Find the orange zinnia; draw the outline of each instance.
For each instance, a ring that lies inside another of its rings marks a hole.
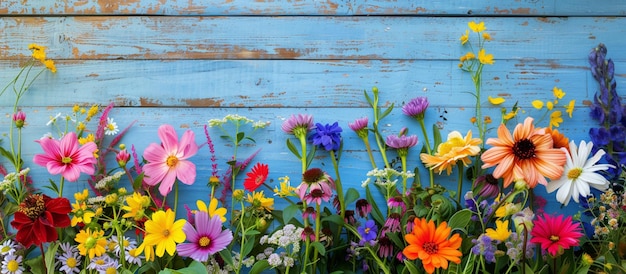
[[[496,166],[493,175],[496,178],[504,178],[504,187],[509,186],[514,180],[523,179],[530,188],[534,188],[537,184],[548,185],[545,176],[553,180],[560,178],[563,172],[566,160],[566,156],[564,152],[553,147],[553,139],[551,134],[546,134],[544,128],[535,128],[533,124],[533,118],[527,117],[523,124],[518,124],[515,128],[512,136],[508,129],[502,124],[498,129],[498,138],[489,138],[485,143],[494,146],[483,153],[481,158],[484,163],[481,168],[485,169],[491,167]]]
[[[414,224],[413,231],[405,236],[405,241],[410,244],[404,248],[403,253],[410,260],[420,259],[425,270],[429,273],[433,273],[436,268],[448,269],[448,261],[458,264],[460,264],[462,254],[459,250],[462,243],[462,239],[457,232],[449,238],[451,229],[446,222],[442,222],[439,226],[435,227],[434,221],[420,218],[414,218]]]

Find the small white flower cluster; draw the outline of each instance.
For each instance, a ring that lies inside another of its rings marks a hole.
[[[0,189],[3,193],[7,193],[5,192],[12,187],[13,187],[20,177],[25,178],[25,176],[29,173],[30,169],[31,168],[25,168],[18,173],[12,172],[7,174],[4,178],[0,183]]]
[[[415,177],[414,173],[410,171],[402,172],[392,168],[388,168],[380,169],[377,168],[370,171],[366,174],[369,177],[375,177],[374,183],[386,187],[390,187],[395,186],[398,180],[397,177],[405,178],[407,179]],[[362,187],[366,187],[371,181],[371,178],[367,178],[366,180],[361,183]]]
[[[301,241],[301,236],[304,230],[303,228],[297,228],[291,224],[287,224],[283,228],[276,231],[270,236],[266,235],[262,236],[260,240],[260,244],[271,244],[277,246],[276,250],[273,247],[267,247],[264,252],[256,256],[258,260],[260,255],[262,259],[267,259],[268,263],[273,267],[291,267],[294,265],[295,261],[293,257],[297,255],[301,247],[300,243]],[[281,248],[285,251],[277,252],[275,251]]]
[[[25,270],[23,266],[23,256],[18,254],[23,252],[21,252],[21,246],[10,239],[6,239],[5,241],[0,244],[0,255],[1,265],[0,272],[4,274],[4,273],[13,274],[22,274]]]
[[[125,175],[125,171],[119,171],[113,174],[114,175],[107,176],[100,180],[96,183],[95,188],[99,190],[104,190],[108,187],[109,187],[118,182],[123,175]]]

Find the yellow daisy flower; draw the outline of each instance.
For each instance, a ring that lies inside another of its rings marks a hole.
[[[125,197],[126,205],[121,208],[123,210],[127,212],[121,217],[126,218],[132,218],[137,221],[143,218],[145,213],[144,214],[144,209],[150,204],[150,200],[148,196],[144,196],[137,192],[134,192],[132,196]]]
[[[176,251],[176,245],[185,241],[186,237],[185,233],[183,231],[183,227],[186,222],[185,219],[175,220],[175,214],[170,208],[166,211],[161,210],[153,213],[150,219],[145,222],[145,236],[144,240],[138,249],[144,251],[146,246],[152,247],[156,247],[155,256],[162,257],[166,252],[170,255],[174,255]]]
[[[91,231],[88,227],[87,231],[81,229],[77,235],[76,234],[75,241],[80,244],[78,245],[79,253],[84,256],[88,255],[90,259],[95,257],[100,256],[105,253],[106,249],[105,249],[107,242],[104,236],[104,231]]]
[[[87,209],[87,206],[85,202],[79,202],[77,201],[76,203],[72,204],[73,209],[72,210],[73,216],[71,220],[71,226],[73,227],[77,225],[77,224],[81,222],[85,224],[89,224],[95,215],[96,214],[92,211]]]
[[[560,123],[563,123],[562,112],[558,110],[553,112],[550,115],[550,127],[554,126],[555,127],[559,127]]]
[[[486,54],[485,49],[481,49],[478,54],[478,57],[479,61],[481,62],[479,63],[492,65],[494,63],[493,56],[492,54]]]
[[[473,21],[472,21],[468,23],[468,27],[474,32],[481,32],[486,30],[486,28],[484,24],[484,22],[481,22],[477,23]]]
[[[268,198],[264,197],[263,191],[259,191],[261,192],[254,192],[250,194],[250,192],[247,196],[247,202],[251,204],[252,206],[258,210],[264,210],[270,212],[273,210],[274,199],[272,198]]]
[[[468,157],[477,155],[480,151],[479,145],[483,141],[478,138],[472,138],[472,133],[470,129],[465,137],[458,131],[449,132],[446,142],[439,144],[439,145],[435,154],[431,155],[424,153],[420,154],[420,158],[427,168],[429,168],[440,174],[445,170],[449,176],[452,171],[452,168],[460,161],[466,166],[472,162]]]

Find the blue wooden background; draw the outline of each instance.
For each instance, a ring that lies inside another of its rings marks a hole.
[[[526,112],[521,116],[537,114],[529,103],[535,99],[550,100],[555,85],[567,92],[566,100],[577,99],[574,119],[566,119],[559,129],[576,142],[588,140],[587,129],[595,124],[589,119],[587,107],[597,87],[588,69],[587,54],[600,43],[606,44],[615,63],[618,91],[626,86],[626,2],[619,0],[590,1],[580,0],[558,1],[529,0],[505,1],[384,1],[350,0],[300,1],[294,0],[260,1],[195,1],[149,0],[115,1],[1,0],[0,8],[0,84],[9,81],[29,55],[28,43],[46,45],[48,57],[56,61],[58,72],[41,77],[23,99],[22,109],[28,114],[24,153],[38,186],[45,185],[49,177],[44,168],[31,164],[33,155],[42,151],[33,141],[52,129],[45,125],[51,115],[61,112],[68,113],[75,103],[83,105],[116,103],[111,115],[121,128],[137,120],[122,142],[135,145],[140,153],[152,142],[158,142],[157,127],[165,123],[171,124],[181,132],[189,128],[196,133],[198,143],[204,142],[203,126],[211,119],[235,113],[256,120],[270,120],[271,126],[253,136],[258,143],[242,147],[239,154],[242,158],[262,147],[255,160],[270,164],[270,185],[274,185],[279,177],[287,175],[298,185],[300,165],[285,145],[286,136],[279,127],[291,114],[308,113],[319,123],[338,122],[344,129],[344,152],[341,163],[344,188],[359,188],[370,166],[361,141],[346,125],[362,115],[372,117],[362,92],[376,86],[380,89],[382,106],[396,105],[397,109],[383,122],[384,134],[396,134],[404,125],[417,135],[419,126],[401,113],[400,107],[414,97],[427,96],[432,104],[427,112],[427,124],[437,123],[445,136],[449,131],[473,129],[468,120],[474,113],[470,76],[457,68],[458,58],[467,51],[458,42],[469,21],[484,21],[493,40],[486,45],[487,51],[494,54],[496,64],[485,67],[483,91],[484,106],[488,95],[505,97],[509,108],[516,100]],[[182,187],[182,203],[195,204],[195,199],[206,199],[209,192],[205,186],[210,174],[209,150],[205,145],[193,159],[199,168],[196,184]],[[6,93],[0,100],[0,133],[7,137],[13,99]],[[217,140],[218,131],[212,130],[222,171],[233,150]],[[314,163],[332,174],[332,164],[323,152]],[[86,187],[85,181],[65,184],[68,196]],[[410,152],[409,165],[419,165],[418,148]],[[550,212],[560,210],[552,195],[546,195]],[[454,185],[456,175],[438,177],[438,181]],[[485,111],[493,117],[499,117],[500,107]]]

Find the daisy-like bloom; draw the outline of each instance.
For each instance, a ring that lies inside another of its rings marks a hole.
[[[71,222],[71,226],[73,227],[77,225],[79,223],[89,224],[95,215],[94,211],[88,210],[86,202],[79,202],[77,201],[76,203],[72,204],[73,209],[72,210],[73,218],[72,216]]]
[[[274,200],[273,198],[269,198],[265,197],[263,191],[259,191],[261,192],[254,192],[247,194],[247,196],[246,201],[251,204],[254,208],[260,211],[263,211],[270,212],[273,210]]]
[[[136,247],[132,248],[130,248],[125,251],[125,258],[127,262],[133,264],[141,266],[142,262],[142,260],[144,257],[139,254]]]
[[[504,187],[508,187],[515,179],[522,179],[527,183],[530,188],[534,188],[537,184],[547,185],[547,181],[545,177],[555,180],[561,177],[566,159],[566,155],[562,150],[553,148],[553,143],[551,135],[545,133],[544,129],[538,129],[534,127],[532,118],[528,116],[523,123],[516,126],[512,135],[503,123],[498,129],[498,138],[490,138],[485,142],[492,147],[482,154],[481,158],[484,163],[482,169],[496,166],[493,175],[496,178],[504,178]]]
[[[117,124],[114,120],[113,118],[107,117],[107,118],[104,130],[106,136],[107,135],[114,135],[118,133],[119,131],[118,125]]]
[[[480,63],[485,64],[492,65],[494,62],[493,58],[493,54],[486,54],[486,53],[484,48],[478,52],[478,59]]]
[[[149,185],[154,186],[160,182],[159,190],[161,195],[165,196],[171,191],[176,179],[180,180],[184,184],[190,185],[194,183],[196,176],[196,165],[187,159],[191,157],[198,151],[198,147],[195,141],[195,135],[192,130],[188,130],[183,134],[180,143],[176,132],[171,125],[161,125],[158,130],[158,134],[162,142],[160,146],[152,142],[144,152],[144,158],[149,162],[142,167],[146,176],[143,180]]]
[[[405,240],[409,245],[404,248],[403,253],[409,260],[413,260],[420,259],[424,268],[427,273],[433,273],[436,268],[448,269],[449,261],[457,264],[461,263],[461,258],[462,254],[459,250],[463,239],[456,233],[450,236],[451,229],[445,221],[436,226],[433,220],[428,221],[422,218],[415,218],[414,223],[413,230],[409,233],[405,235]]]
[[[473,161],[468,157],[477,155],[480,151],[480,147],[478,146],[482,141],[478,138],[472,138],[472,133],[470,129],[464,138],[461,133],[457,131],[453,131],[448,134],[447,142],[440,143],[434,155],[430,155],[426,153],[421,153],[420,158],[427,167],[441,174],[445,169],[448,175],[450,175],[453,167],[457,165],[457,161],[461,161],[466,167]]]
[[[334,180],[325,172],[318,168],[311,168],[303,173],[303,180],[300,185],[296,188],[296,192],[301,200],[306,200],[318,202],[321,204],[321,201],[329,201],[332,196],[332,191],[334,187]]]
[[[373,220],[368,220],[362,225],[357,228],[357,230],[361,238],[359,245],[364,246],[366,242],[367,243],[371,245],[375,245],[375,241],[377,237],[378,229],[378,228]]]
[[[534,222],[534,226],[531,232],[532,237],[530,241],[541,245],[541,249],[547,251],[550,255],[554,257],[560,254],[565,249],[572,247],[578,246],[579,240],[583,235],[579,224],[572,222],[571,215],[564,219],[563,218],[563,214],[555,217],[545,214],[547,215],[539,216]]]
[[[353,123],[348,123],[349,128],[353,130],[360,138],[365,138],[367,137],[369,132],[367,128],[368,122],[368,118],[366,117],[356,119]]]
[[[141,194],[135,191],[132,196],[127,196],[125,200],[127,205],[122,206],[121,209],[127,212],[121,217],[126,218],[132,218],[136,221],[141,220],[145,215],[145,210],[150,204],[150,198]]]
[[[219,207],[219,202],[216,198],[212,198],[208,206],[201,200],[197,200],[196,204],[198,208],[198,210],[204,212],[208,213],[210,217],[219,216],[222,223],[226,222],[226,218],[225,216],[227,212],[227,209],[223,207]]]
[[[186,236],[182,226],[187,222],[183,219],[175,221],[175,214],[170,208],[166,211],[160,210],[152,214],[151,218],[145,222],[145,230],[146,232],[144,240],[138,248],[139,252],[143,251],[148,246],[156,246],[156,256],[163,257],[166,250],[169,255],[174,255],[176,249],[176,245],[185,241]],[[147,252],[145,257],[148,257]]]
[[[565,95],[566,93],[561,89],[555,86],[552,91],[553,91],[553,94],[556,99],[562,99]]]
[[[422,120],[424,118],[424,114],[429,105],[429,101],[428,101],[427,97],[418,97],[414,98],[402,107],[402,110],[405,115],[412,117],[418,120]]]
[[[95,257],[100,256],[106,252],[107,239],[104,236],[104,231],[98,230],[92,231],[89,227],[85,230],[80,230],[78,234],[76,235],[75,240],[78,244],[79,253],[83,256],[88,256],[90,260]]]
[[[78,273],[81,271],[79,267],[81,263],[81,256],[76,253],[70,252],[64,252],[64,253],[56,257],[56,261],[60,262],[61,266],[59,270],[67,274]]]
[[[210,256],[226,248],[233,238],[232,232],[227,229],[222,231],[222,222],[219,216],[210,217],[206,212],[199,211],[195,214],[194,219],[195,227],[188,223],[183,226],[183,230],[187,237],[188,243],[182,243],[177,246],[178,255],[189,257],[200,262],[206,262]]]
[[[246,177],[244,181],[244,188],[251,192],[255,190],[265,182],[268,176],[269,170],[267,164],[257,163],[252,168],[250,172],[246,173]]]
[[[71,212],[71,207],[68,199],[64,198],[51,198],[43,194],[31,194],[25,198],[14,215],[14,220],[10,223],[17,231],[15,240],[27,248],[34,244],[38,246],[44,243],[54,241],[58,239],[57,228],[63,228],[70,225],[70,219],[67,213]]]
[[[25,113],[21,111],[17,111],[19,112],[14,113],[12,117],[12,119],[14,123],[17,128],[21,128],[23,127],[25,123],[26,117]]]
[[[553,140],[553,147],[556,148],[564,148],[569,151],[569,138],[568,138],[556,129],[552,128],[545,128],[545,133],[551,135]]]
[[[328,151],[337,151],[341,144],[341,136],[342,128],[338,124],[338,122],[334,122],[336,123],[323,125],[317,122],[315,126],[315,131],[310,137],[310,141],[315,145]]]
[[[495,229],[491,228],[487,228],[484,233],[489,237],[494,240],[500,241],[502,242],[508,239],[511,234],[511,230],[509,228],[509,220],[496,220],[496,227]]]
[[[33,161],[37,164],[46,167],[49,173],[55,175],[60,174],[69,181],[73,182],[77,180],[82,172],[88,175],[93,175],[95,170],[93,165],[97,162],[94,154],[97,150],[96,144],[92,142],[79,146],[76,134],[73,132],[69,132],[59,140],[48,138],[40,139],[36,141],[40,144],[45,154],[38,154],[34,156]]]
[[[417,136],[415,135],[409,135],[411,136],[403,135],[400,136],[396,135],[390,135],[386,137],[385,143],[390,147],[397,149],[407,149],[412,147],[416,145],[418,140]]]
[[[300,114],[296,115],[293,115],[282,124],[281,129],[286,133],[291,134],[299,138],[301,137],[305,137],[310,131],[314,127],[313,120],[313,116],[306,114]]]
[[[608,164],[598,164],[606,152],[600,148],[590,159],[589,157],[593,150],[593,143],[589,142],[581,141],[579,147],[572,141],[570,144],[570,148],[569,152],[563,148],[563,150],[567,156],[567,160],[563,174],[559,179],[551,181],[546,187],[548,193],[551,193],[558,189],[556,197],[557,201],[567,206],[571,198],[578,204],[580,196],[586,197],[591,194],[590,187],[603,191],[608,189],[610,182],[603,176],[595,172],[607,170],[615,166]]]
[[[107,268],[115,263],[113,259],[107,254],[106,253],[101,256],[100,256],[93,258],[87,267],[87,269],[94,270],[95,270],[99,273],[106,273]]]
[[[17,245],[16,244],[13,240],[9,239],[7,239],[1,244],[0,245],[0,255],[4,256],[15,253]]]
[[[14,254],[10,254],[6,256],[5,256],[3,260],[2,261],[2,268],[1,273],[4,274],[19,274],[23,273],[24,269],[22,265],[22,256],[17,256]]]

